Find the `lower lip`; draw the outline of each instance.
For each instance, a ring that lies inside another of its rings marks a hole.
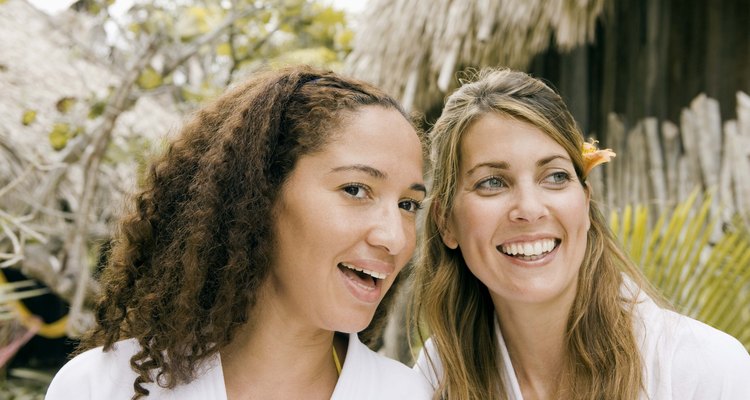
[[[354,281],[340,270],[339,271],[340,276],[343,280],[345,285],[351,294],[357,299],[366,303],[376,304],[380,301],[381,295],[381,285],[377,281],[374,288],[369,288],[361,286],[358,282]]]

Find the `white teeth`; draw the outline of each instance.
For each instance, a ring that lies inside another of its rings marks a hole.
[[[551,239],[543,239],[535,242],[519,243],[514,243],[507,245],[502,245],[500,250],[504,253],[510,255],[515,255],[520,254],[526,256],[538,256],[553,250],[555,246],[555,240]]]
[[[534,252],[534,248],[533,244],[527,243],[526,242],[523,246],[523,254],[528,255],[536,255]]]
[[[387,275],[384,273],[382,273],[375,271],[364,269],[359,268],[349,264],[345,263],[342,262],[341,265],[347,268],[364,273],[373,277],[373,278],[380,279],[385,279]]]

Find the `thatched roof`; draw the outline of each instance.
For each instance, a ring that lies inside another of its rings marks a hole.
[[[435,0],[425,1],[403,0],[371,0],[361,15],[352,53],[348,57],[346,65],[347,72],[378,85],[400,98],[407,108],[423,111],[442,100],[445,94],[456,86],[455,72],[465,67],[502,66],[525,69],[534,55],[544,51],[552,44],[561,50],[568,50],[594,39],[595,22],[603,10],[606,0]]]

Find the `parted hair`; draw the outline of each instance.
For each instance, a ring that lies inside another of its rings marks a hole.
[[[96,326],[83,337],[79,351],[101,346],[108,352],[119,339],[135,338],[142,349],[130,359],[130,365],[136,374],[133,399],[149,395],[143,384],[154,382],[168,389],[191,381],[199,364],[229,344],[239,326],[253,323],[249,311],[255,306],[259,289],[268,275],[273,247],[273,209],[283,185],[301,156],[319,151],[334,138],[332,134],[350,114],[365,106],[374,105],[397,110],[410,120],[398,103],[382,91],[366,83],[303,65],[257,73],[194,113],[159,157],[153,162],[147,179],[134,197],[130,208],[121,218],[101,280],[101,292],[95,307]],[[360,336],[365,343],[371,344],[378,340],[398,279],[379,307],[371,324]]]
[[[414,298],[411,311],[413,322],[426,328],[417,332],[422,344],[430,335],[444,369],[444,375],[437,377],[440,383],[433,398],[457,400],[506,399],[506,383],[501,378],[502,366],[494,326],[495,310],[487,287],[470,272],[459,249],[452,250],[443,244],[439,231],[451,213],[459,168],[461,138],[474,120],[491,113],[532,124],[564,148],[572,160],[576,175],[586,191],[590,190],[583,172],[582,146],[584,138],[561,97],[545,83],[524,73],[507,69],[484,69],[447,98],[443,112],[430,131],[431,153],[429,215],[424,220],[424,240],[420,246],[414,272]],[[591,222],[584,259],[578,275],[578,290],[567,321],[565,342],[567,359],[556,397],[574,399],[637,399],[643,384],[639,350],[633,331],[633,299],[620,294],[624,271],[636,285],[646,287],[639,269],[624,255],[596,203],[591,201],[589,216]]]

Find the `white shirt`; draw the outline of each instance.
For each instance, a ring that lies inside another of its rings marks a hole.
[[[659,400],[750,400],[750,355],[739,341],[725,333],[693,319],[659,307],[645,293],[639,293],[635,313],[635,332],[643,362],[645,391],[640,399]],[[444,368],[431,338],[425,344],[414,368],[423,373],[435,388],[443,374]],[[496,318],[495,327],[500,353],[500,361],[506,366],[503,377],[509,400],[523,400],[520,387]],[[433,370],[424,352],[429,353],[434,365]]]
[[[116,343],[111,351],[104,352],[101,347],[89,350],[73,358],[57,373],[48,389],[45,400],[90,399],[107,400],[130,399],[134,393],[133,384],[137,375],[130,367],[129,360],[141,348],[135,339],[128,339]],[[431,399],[432,389],[423,376],[399,362],[376,353],[360,342],[356,334],[350,334],[347,353],[341,373],[331,398],[333,400],[363,399],[368,400],[407,399]],[[186,384],[177,386],[173,389],[166,389],[154,384],[142,385],[151,392],[146,399],[173,400],[227,400],[220,355],[216,354],[204,363],[198,370],[196,379]]]

